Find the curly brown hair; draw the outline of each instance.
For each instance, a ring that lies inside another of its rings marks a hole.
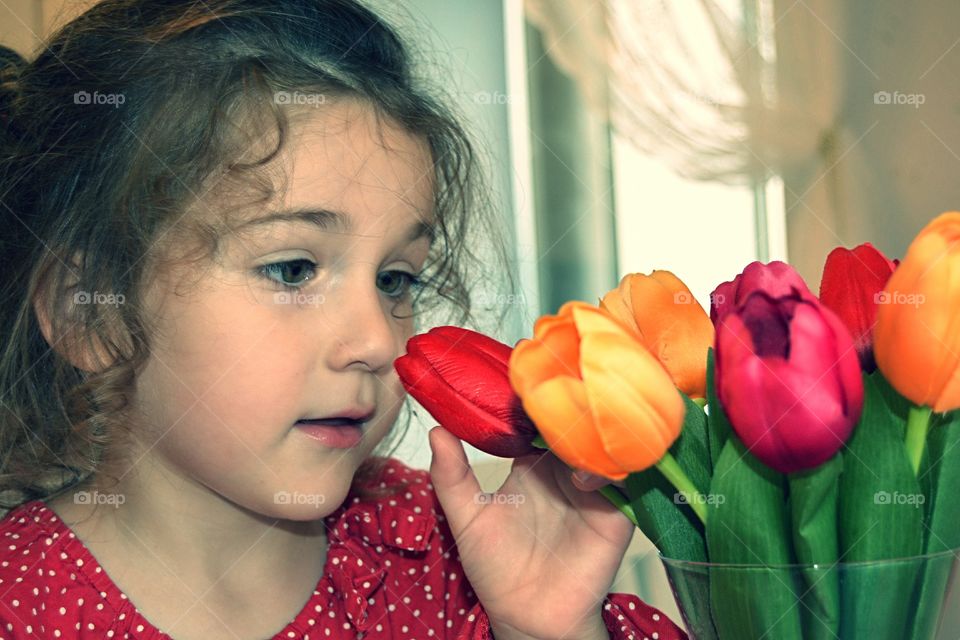
[[[451,324],[471,323],[470,282],[478,282],[508,262],[494,213],[486,197],[474,145],[441,94],[415,75],[409,50],[392,28],[356,0],[208,0],[202,4],[180,0],[105,0],[61,28],[30,63],[6,50],[0,60],[0,251],[5,276],[0,285],[0,391],[0,504],[7,509],[28,500],[49,498],[106,473],[129,435],[127,416],[136,376],[149,357],[152,328],[140,302],[148,283],[170,265],[171,248],[193,238],[191,259],[206,260],[214,253],[222,227],[183,215],[211,179],[261,200],[271,194],[271,182],[258,172],[283,150],[294,109],[275,100],[275,93],[301,91],[364,100],[378,114],[428,142],[435,169],[435,240],[414,305],[415,315],[431,309],[448,310]],[[273,126],[275,144],[263,157],[248,159],[252,133]],[[123,299],[123,305],[71,304],[71,296],[107,291]],[[499,259],[481,255],[466,242],[476,227],[488,235]],[[96,367],[78,368],[68,354],[79,349],[102,356]],[[355,479],[377,477],[384,458],[374,455]],[[410,423],[409,410],[404,424],[378,450],[402,438]],[[39,319],[49,319],[48,343]]]

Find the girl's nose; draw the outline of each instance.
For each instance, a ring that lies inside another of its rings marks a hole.
[[[383,300],[383,296],[373,285],[354,287],[344,291],[335,308],[336,321],[331,328],[334,340],[330,352],[330,368],[342,370],[359,366],[377,374],[392,368],[393,361],[399,356],[398,321],[391,316],[391,305]],[[328,318],[331,310],[328,306]]]

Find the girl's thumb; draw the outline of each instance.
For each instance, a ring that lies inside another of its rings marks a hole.
[[[437,496],[453,534],[457,536],[482,509],[483,503],[479,498],[482,493],[480,485],[468,461],[461,440],[439,426],[432,429],[428,435],[432,453],[430,473]]]

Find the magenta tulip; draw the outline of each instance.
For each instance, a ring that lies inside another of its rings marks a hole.
[[[790,294],[793,290],[808,292],[808,287],[797,271],[791,266],[783,262],[775,261],[766,264],[756,261],[751,263],[732,281],[722,283],[711,293],[711,319],[716,327],[718,319],[741,304],[753,291],[763,291],[768,295],[775,297]]]
[[[878,305],[882,300],[884,288],[897,265],[869,243],[865,243],[852,250],[841,247],[834,249],[827,257],[820,287],[820,301],[838,315],[853,335],[855,345],[863,370],[870,373],[876,369],[873,353],[873,328],[876,321]]]
[[[412,337],[407,344],[407,353],[396,360],[394,366],[405,388],[444,428],[482,451],[501,457],[516,457],[543,451],[530,443],[538,432],[524,411],[520,398],[510,385],[508,365],[513,348],[479,333],[446,325]]]
[[[838,317],[808,292],[793,289],[780,297],[757,289],[735,307],[723,314],[717,327],[716,380],[720,401],[735,431],[754,455],[768,466],[783,473],[791,473],[815,467],[829,459],[845,444],[860,417],[864,393],[860,367],[850,332]],[[784,290],[781,282],[770,289]]]

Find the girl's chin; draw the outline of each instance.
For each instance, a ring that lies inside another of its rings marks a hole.
[[[346,498],[349,491],[353,474],[348,474],[341,470],[331,472],[330,476],[343,477],[343,481],[331,480],[328,476],[323,483],[301,484],[302,489],[285,488],[276,490],[267,500],[267,504],[262,506],[261,513],[276,518],[295,521],[311,521],[325,517],[338,509]]]

